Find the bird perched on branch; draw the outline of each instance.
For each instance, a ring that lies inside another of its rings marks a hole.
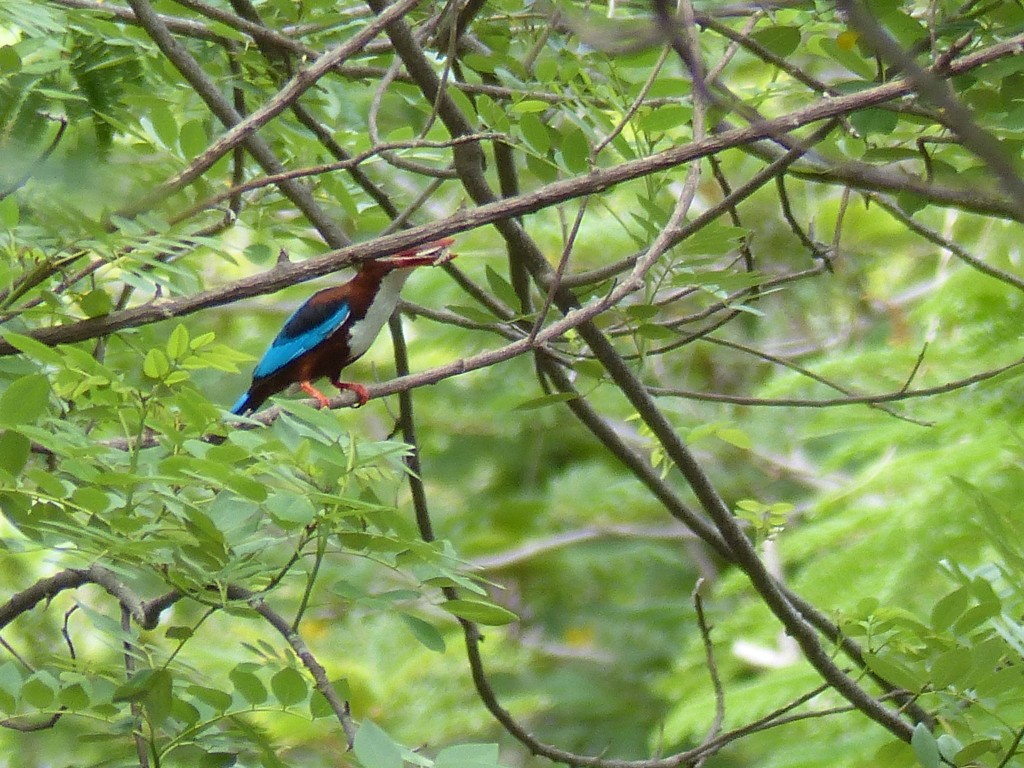
[[[369,348],[396,307],[401,289],[415,267],[443,264],[455,257],[448,250],[453,240],[448,238],[363,263],[355,277],[343,285],[324,289],[314,294],[291,315],[254,370],[252,384],[231,409],[232,414],[246,415],[255,411],[272,395],[295,383],[323,407],[329,406],[328,398],[312,385],[313,380],[326,376],[338,389],[354,391],[360,407],[368,401],[370,395],[364,386],[339,380],[341,370],[361,357]]]

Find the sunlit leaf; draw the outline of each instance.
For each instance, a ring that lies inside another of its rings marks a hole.
[[[518,616],[511,611],[496,605],[479,601],[463,599],[457,599],[443,602],[440,607],[454,615],[467,620],[481,624],[498,626],[518,621]]]
[[[402,764],[401,750],[391,737],[370,720],[364,720],[356,734],[354,741],[353,748],[355,755],[364,768],[401,768]]]
[[[39,374],[30,374],[13,381],[0,397],[0,424],[11,425],[26,424],[35,421],[46,411],[49,399],[50,385],[46,377]]]

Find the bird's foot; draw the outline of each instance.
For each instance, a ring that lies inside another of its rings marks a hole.
[[[330,407],[330,401],[325,395],[318,390],[308,381],[300,382],[300,388],[306,393],[316,400],[320,409],[325,409]]]
[[[369,393],[365,386],[357,383],[345,382],[338,380],[332,380],[332,384],[340,390],[352,391],[357,396],[357,402],[353,407],[361,407],[367,403],[369,399]]]

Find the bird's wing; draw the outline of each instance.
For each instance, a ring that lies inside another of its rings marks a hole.
[[[255,368],[253,375],[254,379],[264,378],[273,374],[315,347],[326,339],[341,326],[350,313],[350,307],[346,301],[334,302],[317,301],[315,296],[293,313]]]

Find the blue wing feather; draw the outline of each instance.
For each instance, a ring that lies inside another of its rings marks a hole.
[[[293,313],[255,368],[253,375],[254,379],[264,378],[278,371],[318,345],[336,331],[350,314],[350,308],[347,302],[341,301],[335,306],[327,307],[308,302]]]

